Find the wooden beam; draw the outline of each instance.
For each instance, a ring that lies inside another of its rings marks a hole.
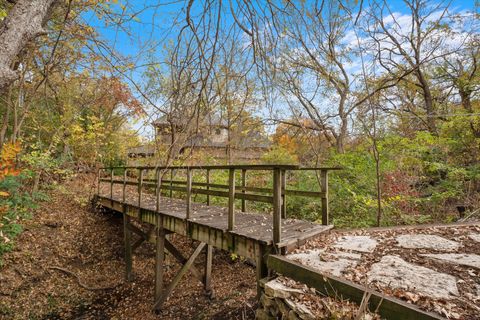
[[[126,193],[127,177],[127,169],[125,169],[123,174],[123,178],[122,195],[122,203],[125,203],[126,201]]]
[[[328,188],[328,170],[321,170],[321,181],[322,195],[321,199],[322,207],[322,224],[324,225],[328,225],[329,223],[329,219]]]
[[[129,227],[130,223],[131,217],[126,214],[126,210],[124,210],[123,217],[124,244],[125,254],[126,276],[126,280],[128,281],[132,281],[132,256],[131,235],[131,231]],[[126,205],[124,205],[124,208],[126,208]]]
[[[142,198],[143,188],[143,169],[139,169],[138,184],[138,206],[141,207]]]
[[[255,247],[255,252],[256,257],[255,259],[256,269],[256,273],[257,295],[257,300],[260,299],[261,293],[262,293],[262,289],[260,285],[260,280],[268,276],[268,268],[266,262],[266,247],[256,242]]]
[[[174,186],[173,185],[172,180],[173,182],[173,167],[170,171],[170,187]],[[170,189],[169,196],[171,199],[173,196],[173,191],[174,190]]]
[[[211,284],[212,263],[213,257],[213,246],[211,245],[207,245],[206,248],[205,267],[204,284],[204,288],[205,292],[209,298],[213,298],[214,296]]]
[[[241,172],[241,185],[242,189],[241,190],[242,194],[245,194],[246,192],[246,174],[247,170],[246,169],[242,169]],[[245,198],[242,198],[241,203],[241,210],[242,212],[246,212],[246,202]]]
[[[157,169],[156,172],[156,191],[155,189],[156,195],[156,212],[159,212],[161,197],[161,173],[160,169]]]
[[[180,270],[172,281],[168,286],[162,293],[159,298],[155,301],[154,308],[155,311],[159,311],[163,303],[168,297],[183,277],[191,267],[198,256],[206,244],[201,242]]]
[[[187,175],[186,194],[186,218],[187,220],[190,219],[191,208],[192,182],[192,173],[191,169],[188,168],[187,171]]]
[[[98,169],[97,174],[98,174],[97,179],[97,195],[100,195],[100,184],[102,180],[101,176],[100,176],[102,169]]]
[[[229,190],[228,211],[228,231],[232,231],[234,229],[235,221],[235,170],[230,168],[229,173]]]
[[[165,248],[165,234],[163,226],[163,219],[161,215],[156,215],[156,221],[157,227],[155,228],[156,232],[156,247],[155,270],[155,285],[154,302],[161,298],[163,292],[164,274],[164,264],[165,256],[164,252]]]
[[[206,172],[206,190],[210,190],[210,169],[207,169]],[[210,196],[211,195],[207,194],[206,203],[209,207],[210,203]]]
[[[167,239],[165,239],[165,247],[179,263],[183,265],[184,264],[188,261],[188,259],[184,257],[180,251]],[[193,265],[192,265],[190,269],[190,271],[201,283],[204,280],[201,272]]]
[[[369,310],[373,312],[378,308],[377,312],[382,316],[382,318],[395,320],[412,319],[420,320],[445,319],[436,314],[424,311],[414,305],[395,298],[391,297],[344,279],[322,273],[310,267],[302,265],[285,257],[277,255],[269,255],[267,262],[268,268],[273,270],[285,276],[314,288],[323,294],[342,299],[346,299],[361,304],[365,292],[372,293],[368,304]]]
[[[281,215],[282,219],[286,219],[287,218],[286,207],[286,172],[285,170],[281,170],[281,192],[282,198],[281,211]]]
[[[114,170],[112,169],[110,173],[110,197],[112,200],[113,201],[113,182]],[[113,204],[113,202],[111,203]]]
[[[273,172],[273,244],[275,245],[281,241],[281,183],[281,173],[280,169],[274,169]]]

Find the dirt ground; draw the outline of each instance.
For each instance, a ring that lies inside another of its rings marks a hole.
[[[214,250],[212,282],[216,297],[212,301],[204,294],[202,286],[193,276],[187,275],[180,283],[164,306],[163,312],[157,316],[152,312],[154,276],[154,247],[150,244],[143,244],[134,254],[134,282],[124,281],[122,216],[106,212],[92,211],[88,199],[93,194],[94,176],[80,175],[71,180],[48,191],[50,199],[40,205],[32,220],[25,222],[25,230],[16,240],[15,250],[3,256],[4,265],[0,270],[0,319],[212,319],[253,319],[256,306],[255,269],[242,261],[233,261],[227,253]],[[186,256],[193,252],[193,242],[177,235],[171,240]],[[170,267],[166,274],[166,282],[170,281],[181,266],[170,259]],[[202,269],[203,255],[197,259],[197,268]]]

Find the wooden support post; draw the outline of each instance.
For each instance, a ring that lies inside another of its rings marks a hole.
[[[139,169],[138,184],[138,205],[140,211],[142,199],[143,187],[143,169]]]
[[[232,231],[234,229],[235,221],[235,211],[234,213],[235,207],[235,170],[231,168],[230,170],[229,168],[229,190],[228,211],[228,231]]]
[[[161,174],[160,169],[157,168],[156,171],[156,212],[158,213],[160,208],[161,194]]]
[[[100,195],[100,183],[101,175],[100,177],[101,171],[103,169],[98,169],[97,184],[97,195]]]
[[[130,225],[130,221],[131,217],[126,214],[126,205],[124,205],[123,219],[124,223],[124,238],[125,254],[126,276],[126,280],[128,281],[132,281],[132,247],[131,243],[132,235],[129,225]]]
[[[207,184],[206,189],[209,190],[210,190],[210,169],[207,169],[206,172],[206,182]],[[207,196],[206,200],[208,207],[210,204],[210,196],[208,193]]]
[[[268,276],[268,270],[266,262],[266,257],[265,259],[266,253],[265,246],[257,242],[255,245],[255,251],[256,257],[255,261],[256,265],[256,271],[257,293],[257,300],[260,299],[261,294],[262,290],[260,286],[260,280]]]
[[[191,203],[192,179],[192,170],[189,168],[187,168],[187,173],[186,192],[186,218],[187,220],[190,219],[191,209]]]
[[[281,170],[276,167],[273,171],[273,244],[275,245],[281,241],[281,183]]]
[[[114,170],[112,167],[110,175],[110,193],[111,205],[113,209],[113,182]]]
[[[122,203],[125,204],[126,202],[126,190],[127,174],[127,169],[124,169],[123,179],[122,196]]]
[[[245,194],[246,192],[245,187],[246,189],[246,169],[242,169],[241,171],[242,187],[242,193]],[[243,198],[242,197],[241,208],[242,212],[246,212],[246,200]]]
[[[173,189],[172,191],[173,183],[173,175],[174,177],[173,171],[173,167],[170,171],[170,184],[169,197],[172,198],[173,196]]]
[[[159,300],[162,295],[163,289],[164,264],[164,260],[165,254],[164,255],[165,245],[165,234],[163,226],[163,219],[161,215],[157,213],[156,220],[156,249],[155,272],[155,294],[154,301]]]
[[[286,207],[286,191],[285,193],[286,187],[286,172],[285,170],[281,170],[281,190],[282,198],[281,211],[281,215],[282,219],[286,219],[287,218]]]
[[[187,261],[180,270],[172,281],[156,301],[154,305],[154,310],[159,311],[164,301],[165,301],[182,278],[187,272],[193,264],[195,260],[198,256],[204,247],[205,247],[206,243],[201,242]]]
[[[205,292],[209,298],[213,298],[213,291],[211,285],[211,278],[212,266],[213,250],[213,246],[211,245],[207,245],[206,248],[205,272],[204,279],[204,288]]]
[[[322,196],[321,200],[322,206],[322,225],[328,225],[329,223],[329,214],[328,193],[328,170],[322,169],[321,172],[321,186]]]

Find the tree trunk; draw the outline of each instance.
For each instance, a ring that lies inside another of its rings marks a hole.
[[[6,100],[6,111],[3,120],[2,127],[0,131],[0,151],[5,141],[6,134],[8,127],[10,114],[11,106],[11,101],[12,89],[10,86]]]
[[[473,108],[471,102],[471,92],[467,92],[464,88],[459,88],[459,93],[461,100],[462,107],[469,113],[473,113]],[[470,127],[474,136],[477,138],[480,138],[480,128],[476,128],[473,118],[470,118]]]
[[[43,27],[47,20],[53,7],[59,0],[18,0],[0,26],[0,92],[2,92],[5,88],[19,77],[16,71],[12,70],[11,67],[16,58],[26,45],[37,36],[45,32]]]
[[[434,135],[438,135],[436,124],[436,117],[434,104],[432,94],[429,85],[422,72],[419,69],[416,73],[419,82],[422,90],[424,99],[426,116],[427,116],[426,122],[428,127],[428,131]]]

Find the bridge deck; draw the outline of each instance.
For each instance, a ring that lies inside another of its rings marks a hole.
[[[153,194],[143,193],[140,207],[138,201],[138,193],[134,188],[130,188],[125,194],[125,211],[127,215],[137,218],[144,222],[156,225],[156,215],[160,214],[163,219],[163,226],[166,230],[188,236],[193,239],[206,242],[219,248],[252,258],[255,258],[253,246],[257,243],[263,246],[273,246],[272,235],[272,216],[268,214],[235,211],[235,229],[228,232],[228,208],[212,205],[208,206],[204,204],[192,202],[190,219],[186,220],[186,205],[185,200],[166,197],[161,197],[159,212],[156,212],[156,200]],[[283,219],[281,229],[282,238],[276,247],[296,246],[305,240],[327,231],[333,227],[296,219]],[[124,212],[121,186],[114,186],[112,198],[110,194],[110,189],[106,186],[100,189],[100,193],[97,197],[98,204],[119,212]]]

